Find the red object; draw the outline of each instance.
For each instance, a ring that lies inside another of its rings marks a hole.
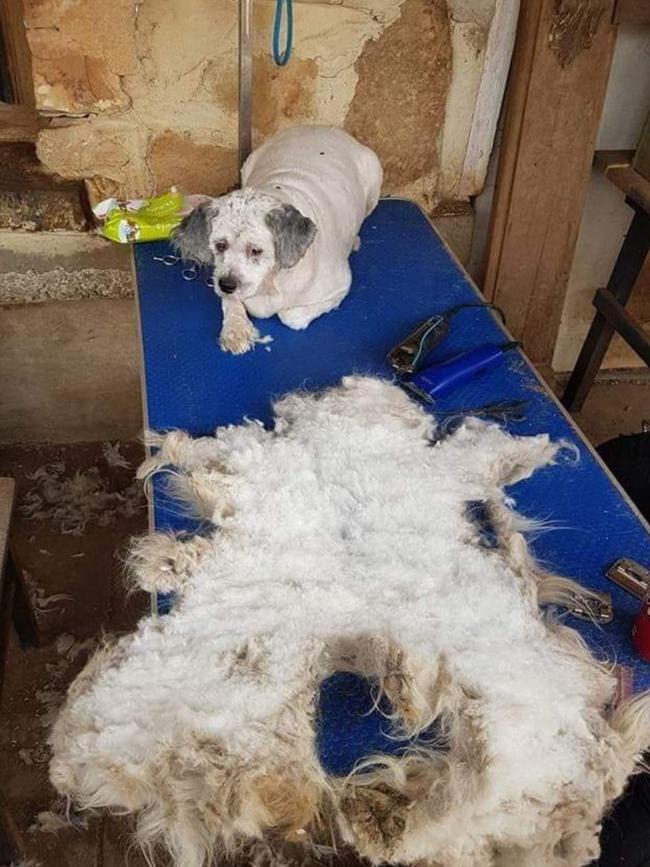
[[[650,597],[646,596],[639,612],[636,617],[632,630],[632,640],[635,648],[641,657],[650,662]]]

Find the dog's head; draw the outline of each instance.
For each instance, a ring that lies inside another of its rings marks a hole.
[[[172,244],[183,259],[214,266],[215,291],[220,295],[231,295],[243,299],[254,296],[277,270],[292,267],[301,259],[312,242],[316,232],[316,225],[292,206],[282,203],[270,196],[252,191],[239,191],[199,205],[182,222],[172,237]]]

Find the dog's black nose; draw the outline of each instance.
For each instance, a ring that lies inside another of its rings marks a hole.
[[[228,276],[219,279],[219,287],[224,293],[228,294],[232,294],[237,288],[237,282],[235,278]]]

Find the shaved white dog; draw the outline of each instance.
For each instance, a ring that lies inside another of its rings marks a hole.
[[[362,223],[378,202],[382,181],[382,168],[375,153],[341,130],[315,126],[301,126],[280,131],[250,155],[242,170],[242,189],[199,205],[183,220],[171,242],[184,259],[213,266],[215,291],[222,301],[223,323],[220,339],[223,350],[238,354],[251,349],[258,335],[247,315],[265,318],[277,314],[281,321],[292,329],[304,329],[318,316],[337,307],[349,291],[351,278],[348,256],[358,245],[358,233]]]

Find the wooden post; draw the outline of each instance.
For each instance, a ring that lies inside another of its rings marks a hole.
[[[647,0],[617,0],[614,18],[615,23],[620,23],[644,26],[650,25],[650,5]]]
[[[615,28],[612,22],[615,0],[523,0],[506,99],[502,144],[488,244],[484,295],[504,309],[510,330],[522,342],[530,358],[541,367],[550,366],[578,234],[614,46]]]
[[[31,53],[28,45],[24,21],[23,0],[0,0],[0,26],[4,45],[13,94],[13,103],[33,108],[35,104],[34,88],[33,84],[31,62]]]
[[[239,139],[238,143],[239,151],[239,165],[240,171],[252,149],[252,9],[253,0],[239,0],[239,115],[238,119]]]
[[[23,17],[23,0],[0,0],[0,51],[4,48],[12,94],[12,103],[0,102],[0,141],[27,142],[35,141],[38,129],[38,120],[36,111],[30,52]]]

